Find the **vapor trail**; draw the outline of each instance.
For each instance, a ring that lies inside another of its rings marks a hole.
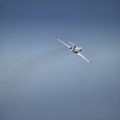
[[[17,95],[17,91],[23,87],[27,84],[30,78],[35,71],[38,70],[42,71],[42,68],[46,67],[50,64],[56,61],[61,59],[66,56],[72,54],[72,52],[70,51],[66,51],[69,49],[56,49],[56,50],[45,52],[35,56],[29,57],[27,57],[27,60],[23,62],[22,61],[18,61],[17,64],[14,60],[12,61],[8,61],[8,62],[1,65],[0,70],[1,71],[0,74],[0,104],[6,103],[8,101],[13,98],[16,93]]]

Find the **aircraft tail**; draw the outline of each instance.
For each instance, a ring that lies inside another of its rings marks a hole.
[[[76,46],[76,45],[68,41],[68,43],[74,46]]]

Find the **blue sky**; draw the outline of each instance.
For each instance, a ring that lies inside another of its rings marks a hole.
[[[15,1],[13,0],[0,0],[0,14],[1,18],[0,23],[0,120],[12,120],[14,119],[19,120],[23,119],[24,120],[63,120],[69,119],[70,120],[90,120],[88,119],[97,120],[107,120],[105,119],[114,120],[112,119],[119,120],[120,116],[119,114],[120,108],[120,73],[119,75],[120,67],[119,61],[120,59],[120,53],[119,55],[120,47],[120,7],[119,9],[120,2],[117,0],[101,1],[89,0],[68,0],[70,1],[64,0],[59,1],[51,0],[52,1],[44,0],[28,0]],[[55,39],[57,36],[66,43],[69,41],[83,48],[82,54],[88,59],[93,62],[90,64],[80,57],[73,53],[65,46]]]

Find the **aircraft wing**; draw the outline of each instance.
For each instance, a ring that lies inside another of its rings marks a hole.
[[[91,63],[92,61],[87,60],[84,56],[79,53],[76,54],[78,55],[84,59],[88,62]]]
[[[58,38],[56,39],[61,42],[63,44],[69,48],[71,47],[65,43]]]

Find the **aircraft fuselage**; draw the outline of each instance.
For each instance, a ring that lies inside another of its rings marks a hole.
[[[70,48],[74,53],[78,53],[83,50],[82,49],[81,47],[70,47]]]

